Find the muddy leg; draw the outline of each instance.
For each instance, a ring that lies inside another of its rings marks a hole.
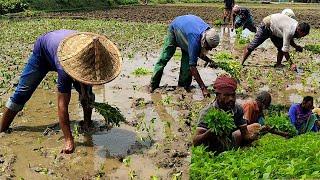
[[[164,40],[164,43],[162,51],[159,59],[157,63],[155,64],[153,74],[151,80],[151,87],[150,91],[152,92],[154,89],[158,88],[161,80],[164,68],[170,59],[171,59],[175,52],[176,48],[174,38],[170,31],[169,33]]]
[[[9,127],[15,117],[18,112],[19,111],[13,111],[7,108],[5,108],[2,119],[0,125],[0,132],[4,132],[4,131],[8,130]]]
[[[190,70],[189,61],[189,56],[187,52],[183,51],[182,52],[182,56],[181,61],[180,72],[179,77],[178,86],[184,87],[188,90],[192,81],[192,78]]]

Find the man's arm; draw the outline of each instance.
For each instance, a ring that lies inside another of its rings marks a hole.
[[[200,145],[206,142],[210,141],[210,140],[212,136],[212,134],[210,130],[200,127],[197,127],[196,132],[193,138],[193,145],[196,146]]]
[[[68,109],[69,101],[70,103],[71,93],[62,93],[58,92],[58,112],[60,128],[62,129],[64,136],[65,141],[65,145],[62,151],[64,153],[68,154],[73,152],[74,150],[74,142],[71,131],[70,124]]]
[[[292,40],[291,38],[290,44],[293,48],[294,47],[297,52],[302,52],[303,50],[303,48],[295,43],[293,38]]]
[[[191,65],[190,67],[191,75],[194,77],[201,89],[204,97],[210,97],[210,94],[207,89],[203,82],[203,80],[202,80],[200,75],[195,65]]]
[[[200,56],[202,57],[198,57],[200,58],[206,62],[204,66],[205,68],[208,64],[209,66],[209,67],[213,68],[217,68],[218,66],[217,65],[213,60],[206,56]]]

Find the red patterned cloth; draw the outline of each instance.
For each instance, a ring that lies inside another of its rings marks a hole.
[[[234,93],[236,91],[237,87],[237,82],[234,78],[224,75],[220,76],[219,76],[214,83],[214,85],[213,86],[216,93]]]

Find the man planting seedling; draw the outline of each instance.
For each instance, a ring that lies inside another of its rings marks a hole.
[[[244,50],[242,62],[243,66],[246,60],[254,49],[255,49],[266,40],[270,38],[273,43],[277,48],[278,52],[277,57],[277,62],[274,67],[284,67],[281,63],[284,56],[290,64],[292,70],[296,70],[296,65],[291,61],[289,53],[289,49],[290,45],[294,47],[297,52],[302,52],[304,48],[294,43],[294,38],[300,38],[305,36],[309,34],[310,28],[309,24],[304,22],[300,23],[286,15],[278,13],[279,14],[273,14],[268,16],[264,18],[262,23],[259,26],[256,33],[254,38],[248,46]]]
[[[253,17],[249,9],[244,7],[241,7],[237,5],[235,5],[232,10],[232,30],[241,27],[244,29],[246,28],[252,32],[256,32],[256,28],[255,26]]]
[[[83,109],[84,115],[84,128],[88,128],[92,122],[91,118],[92,110],[91,104],[94,102],[95,97],[92,91],[92,85],[103,84],[112,81],[120,73],[121,63],[121,56],[116,46],[104,36],[92,33],[83,32],[79,32],[71,30],[55,30],[47,33],[39,37],[35,43],[33,51],[23,71],[16,89],[14,93],[7,102],[0,126],[0,132],[7,131],[17,113],[22,110],[25,104],[30,98],[37,87],[49,71],[56,71],[58,75],[57,83],[58,95],[58,109],[59,123],[63,133],[65,142],[62,152],[67,154],[73,152],[75,148],[74,142],[70,127],[68,108],[71,96],[71,90],[73,85],[79,94],[79,99]]]
[[[218,33],[200,18],[196,16],[192,15],[186,15],[184,16],[180,16],[174,19],[172,23],[169,25],[168,32],[167,36],[165,38],[163,48],[159,59],[157,63],[155,64],[150,86],[150,92],[152,92],[159,87],[164,68],[175,52],[177,47],[180,47],[182,52],[180,72],[178,86],[185,87],[187,90],[190,86],[192,81],[192,77],[194,77],[201,89],[204,97],[209,97],[210,95],[206,87],[203,82],[197,69],[197,64],[198,58],[200,58],[207,62],[212,62],[211,59],[206,56],[207,52],[218,46],[219,42],[219,37]]]
[[[242,107],[236,103],[236,95],[237,81],[231,77],[223,75],[217,78],[213,85],[216,95],[215,101],[211,103],[200,113],[199,122],[195,135],[193,139],[193,144],[196,146],[203,144],[208,146],[209,150],[219,152],[217,153],[230,149],[228,148],[237,147],[250,143],[256,139],[261,127],[258,123],[247,125],[246,120],[242,118],[244,114]]]

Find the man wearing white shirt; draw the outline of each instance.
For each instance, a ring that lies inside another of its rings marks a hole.
[[[267,39],[270,38],[273,43],[278,49],[277,60],[275,67],[284,67],[281,63],[284,56],[289,62],[293,71],[297,68],[292,62],[289,55],[289,49],[290,45],[294,47],[296,51],[301,52],[303,51],[303,48],[295,43],[293,39],[296,38],[300,38],[305,36],[309,34],[310,28],[309,24],[303,22],[299,23],[294,19],[291,18],[286,15],[278,13],[279,14],[273,14],[264,18],[262,23],[259,26],[256,34],[252,42],[245,48],[243,57],[242,64],[243,65],[245,61],[254,49],[255,49]]]

